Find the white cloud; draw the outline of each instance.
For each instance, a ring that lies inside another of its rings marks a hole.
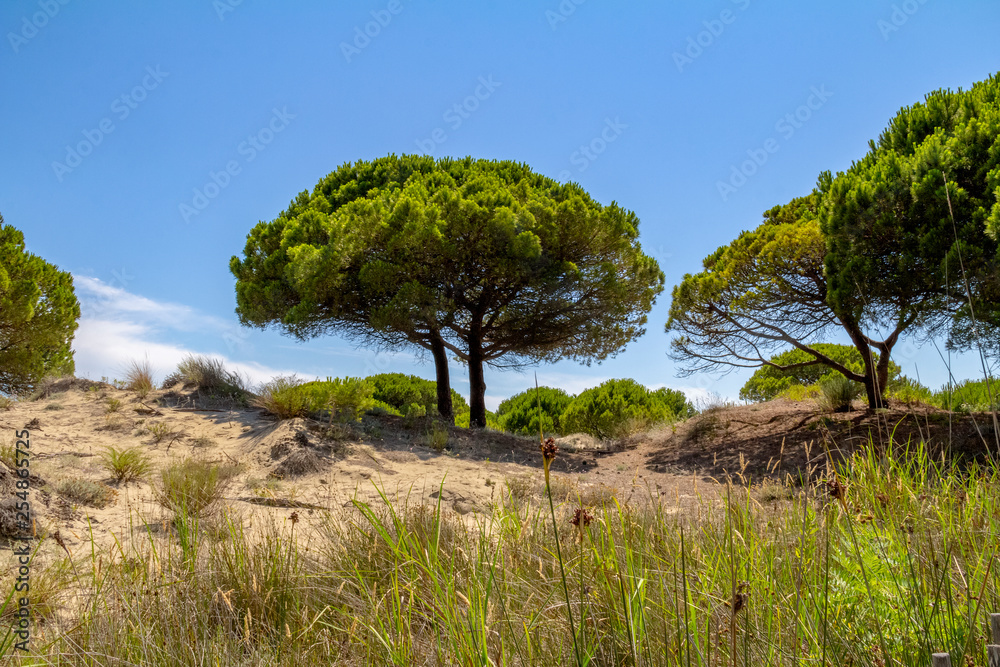
[[[228,369],[241,373],[253,383],[263,382],[277,375],[291,375],[293,371],[270,368],[254,361],[241,361],[200,346],[186,346],[177,340],[196,332],[200,338],[226,343],[231,352],[245,348],[246,333],[238,325],[180,304],[159,302],[85,276],[74,276],[74,282],[81,304],[81,317],[73,346],[77,376],[98,379],[102,377],[121,378],[130,361],[148,360],[157,379],[162,380],[187,355],[203,355],[221,359]]]

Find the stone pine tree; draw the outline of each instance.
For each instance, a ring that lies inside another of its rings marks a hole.
[[[40,380],[49,375],[66,375],[75,372],[71,346],[81,310],[74,292],[72,277],[68,272],[59,271],[57,267],[26,251],[22,232],[6,224],[0,214],[0,392],[10,395],[23,394],[32,391]]]
[[[735,366],[772,366],[783,372],[818,362],[865,386],[870,408],[884,407],[893,347],[906,332],[928,335],[948,331],[952,345],[967,346],[980,341],[983,321],[1000,342],[1000,286],[996,237],[1000,223],[1000,79],[994,76],[966,91],[935,91],[921,103],[900,110],[866,155],[841,174],[821,173],[815,192],[765,214],[765,223],[707,257],[702,273],[686,276],[675,289],[667,330],[675,334],[671,352],[692,371]],[[830,329],[842,329],[860,354],[865,367],[855,372],[809,343],[829,339]],[[769,354],[779,349],[795,349],[807,354],[804,360],[777,366]]]
[[[663,275],[655,261],[640,251],[637,215],[614,204],[601,206],[576,184],[560,184],[515,162],[409,156],[391,157],[345,165],[321,180],[312,193],[304,192],[273,221],[259,223],[249,234],[243,258],[233,257],[230,268],[236,277],[237,311],[243,324],[260,327],[275,326],[302,339],[331,332],[380,346],[415,345],[432,353],[438,381],[439,413],[451,416],[447,356],[453,355],[469,366],[471,426],[484,427],[486,422],[484,365],[502,368],[565,358],[588,363],[619,353],[629,341],[642,334],[647,314],[663,286]]]

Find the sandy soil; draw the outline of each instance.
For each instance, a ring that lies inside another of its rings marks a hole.
[[[67,549],[74,554],[90,549],[90,534],[101,545],[144,532],[143,526],[166,526],[171,515],[157,504],[150,482],[114,485],[99,458],[106,447],[140,447],[152,457],[156,470],[189,456],[239,467],[225,494],[224,505],[248,515],[265,514],[287,519],[293,512],[307,524],[321,521],[328,511],[351,505],[353,500],[380,503],[380,493],[398,502],[437,504],[469,520],[487,517],[508,486],[525,495],[541,495],[543,477],[537,439],[452,428],[434,445],[429,423],[392,417],[365,417],[361,423],[345,427],[301,419],[277,422],[258,409],[236,409],[179,387],[155,391],[141,402],[134,393],[86,380],[62,380],[36,401],[20,402],[0,415],[0,444],[13,445],[16,431],[27,427],[31,434],[32,507],[37,530],[50,536],[57,530]],[[894,427],[897,443],[920,436],[961,455],[978,456],[996,445],[989,416],[960,420],[928,408],[897,407],[882,415],[868,415],[860,409],[839,415],[819,414],[813,402],[776,402],[711,410],[677,426],[640,434],[617,443],[602,443],[580,434],[559,439],[561,451],[553,465],[553,486],[559,499],[574,498],[591,505],[616,499],[624,503],[660,503],[671,512],[693,507],[718,493],[717,481],[733,475],[740,481],[824,475],[827,449],[835,456],[845,454],[864,441],[883,442]],[[111,486],[115,499],[103,509],[76,502],[56,492],[62,480],[87,479]],[[13,497],[13,474],[0,463],[0,502]],[[59,550],[52,539],[43,541],[44,550]],[[158,438],[150,429],[163,430]]]

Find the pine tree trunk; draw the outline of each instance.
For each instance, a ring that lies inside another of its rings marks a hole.
[[[483,358],[481,332],[481,323],[473,322],[470,327],[469,344],[469,356],[468,360],[469,366],[470,392],[470,429],[485,428],[486,424],[485,392],[486,388],[483,371]]]
[[[440,334],[435,334],[431,341],[431,351],[434,359],[436,376],[437,406],[439,415],[449,423],[454,424],[454,420],[447,352]]]

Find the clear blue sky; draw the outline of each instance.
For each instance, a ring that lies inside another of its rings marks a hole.
[[[821,170],[843,170],[862,154],[896,111],[935,89],[966,87],[1000,69],[1000,4],[993,0],[875,0],[809,3],[720,0],[693,2],[563,0],[499,3],[413,0],[348,2],[235,0],[134,1],[6,0],[0,5],[0,119],[0,208],[8,223],[24,231],[29,250],[73,273],[84,310],[75,345],[78,375],[115,377],[129,358],[149,356],[161,378],[187,352],[219,355],[257,379],[292,371],[309,378],[403,371],[433,378],[433,366],[408,354],[378,355],[332,337],[300,344],[275,332],[244,331],[238,326],[229,257],[240,253],[252,225],[275,217],[295,195],[344,162],[412,152],[522,161],[550,177],[577,181],[601,202],[616,201],[639,214],[642,246],[660,262],[668,284],[649,317],[647,333],[616,358],[590,367],[567,362],[538,367],[539,381],[577,391],[614,376],[734,398],[749,372],[678,379],[664,331],[672,286],[717,247],[759,223],[764,210],[810,191]],[[906,372],[938,387],[947,376],[934,347],[903,342],[896,356]],[[531,375],[486,370],[488,408],[532,383]],[[770,140],[771,153],[740,186],[720,193],[719,184]],[[464,368],[453,368],[453,385],[465,394],[468,386]],[[956,362],[957,375],[977,374],[974,358]]]

